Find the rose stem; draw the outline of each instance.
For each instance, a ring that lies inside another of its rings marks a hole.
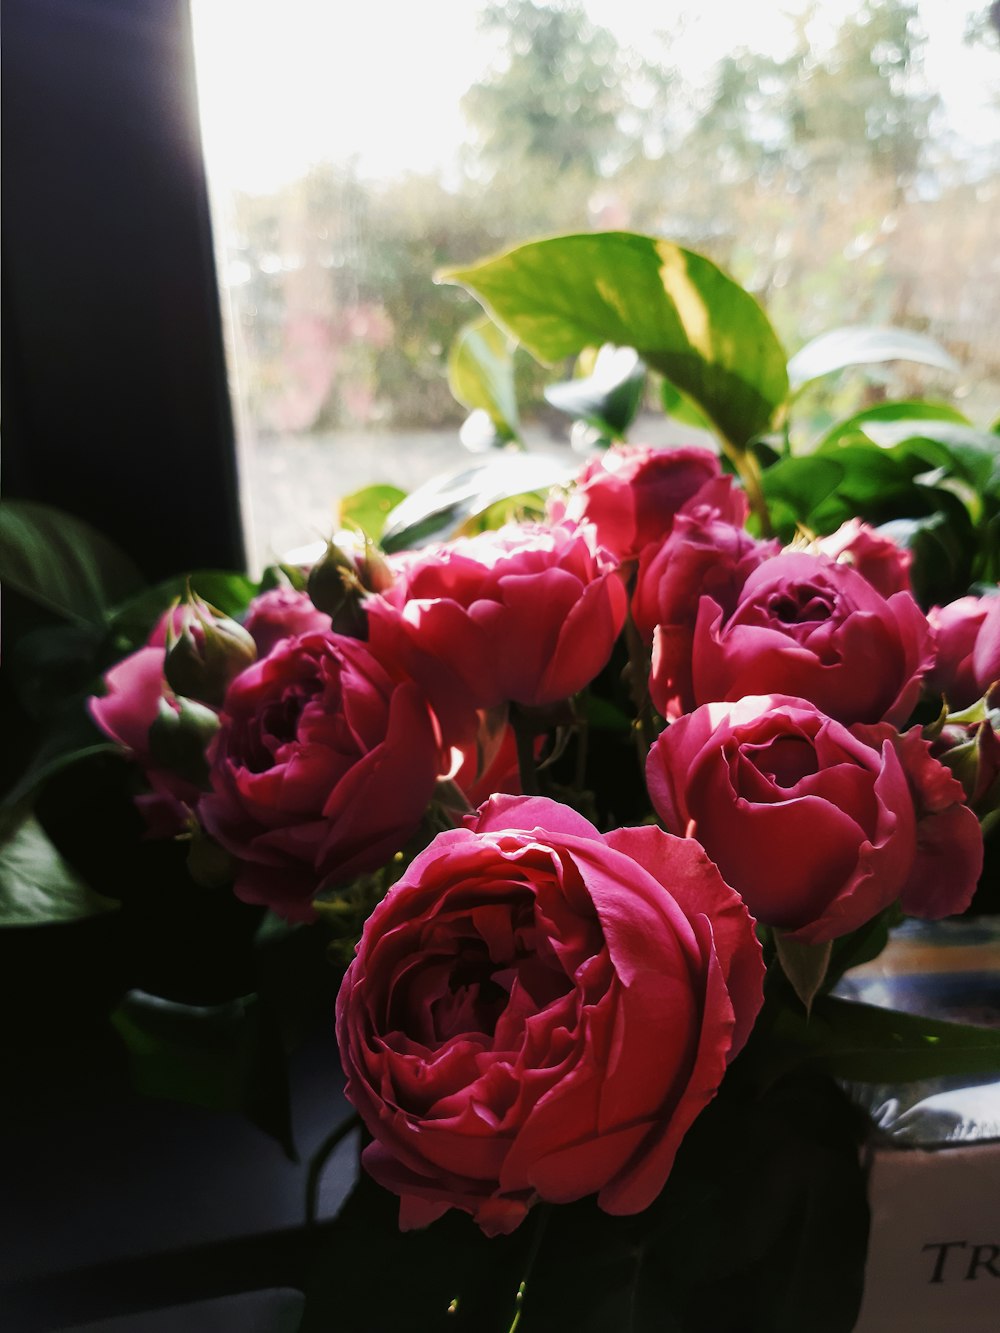
[[[629,685],[630,693],[637,715],[640,765],[644,769],[646,756],[656,737],[651,714],[648,688],[649,656],[629,611],[626,620],[625,631],[629,660]]]
[[[752,450],[745,446],[738,446],[730,440],[723,438],[723,449],[735,468],[744,488],[751,510],[758,519],[761,538],[770,538],[773,534],[769,512],[761,481],[761,474],[758,461]]]
[[[319,1199],[319,1187],[323,1173],[329,1160],[341,1142],[361,1124],[360,1116],[355,1112],[338,1125],[319,1147],[310,1162],[306,1185],[306,1227],[312,1227],[316,1224]]]
[[[510,719],[514,730],[518,763],[522,794],[536,796],[542,794],[534,761],[534,741],[535,733],[533,724],[515,704],[511,708]]]
[[[507,1333],[515,1333],[520,1323],[525,1293],[532,1273],[551,1212],[551,1205],[541,1204],[537,1206],[535,1227],[522,1278],[515,1299],[516,1313]]]
[[[589,723],[587,711],[587,705],[589,701],[589,690],[585,690],[581,695],[578,702],[578,719],[576,725],[577,748],[574,775],[574,787],[578,793],[583,791],[585,783],[589,743]]]

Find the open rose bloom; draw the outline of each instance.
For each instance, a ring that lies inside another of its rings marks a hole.
[[[820,943],[857,929],[901,897],[913,915],[933,917],[959,912],[969,904],[983,862],[977,819],[965,805],[956,780],[924,750],[912,765],[915,788],[939,792],[926,803],[958,822],[946,831],[954,860],[948,875],[938,863],[928,875],[929,831],[889,728],[870,728],[863,739],[806,701],[780,696],[765,696],[703,706],[666,729],[649,752],[647,775],[652,801],[668,830],[697,838],[760,922],[780,928],[803,942]],[[966,863],[966,837],[972,858]]]
[[[923,677],[934,662],[934,638],[926,618],[908,591],[883,597],[864,576],[851,567],[820,554],[785,552],[755,564],[728,605],[709,590],[699,597],[691,638],[678,640],[657,629],[650,684],[653,699],[673,716],[701,704],[775,692],[812,700],[842,722],[905,722],[919,698]],[[690,681],[687,697],[668,707],[683,680]]]
[[[749,913],[698,846],[647,826],[603,834],[567,807],[542,799],[497,797],[456,831],[439,835],[372,914],[339,995],[336,1025],[351,1098],[375,1138],[363,1160],[375,1178],[401,1196],[401,1225],[423,1226],[451,1207],[470,1212],[488,1234],[512,1231],[537,1199],[567,1202],[595,1192],[603,1210],[620,1214],[639,1212],[660,1193],[685,1130],[718,1089],[728,1064],[745,1042],[761,1002],[762,964]]]
[[[415,831],[444,765],[439,730],[426,698],[413,680],[391,673],[363,643],[334,634],[313,633],[281,641],[269,656],[234,680],[223,703],[220,730],[210,749],[212,791],[200,801],[200,816],[211,835],[237,858],[236,894],[247,901],[267,904],[289,919],[310,920],[315,916],[311,901],[327,878],[339,884],[384,864]]]
[[[512,702],[536,708],[565,699],[587,685],[606,663],[625,620],[627,596],[614,559],[599,543],[593,526],[521,525],[425,548],[397,560],[394,586],[368,603],[370,641],[406,663],[434,697],[445,689],[464,693],[475,708],[490,707]]]

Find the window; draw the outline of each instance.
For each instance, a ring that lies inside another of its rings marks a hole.
[[[462,458],[455,434],[463,414],[446,389],[447,346],[476,307],[453,288],[433,286],[432,272],[544,232],[621,227],[656,232],[707,252],[759,295],[791,351],[817,333],[848,323],[892,323],[930,332],[945,341],[966,369],[957,391],[971,417],[986,423],[1000,410],[1000,344],[995,333],[1000,280],[990,232],[1000,189],[1000,104],[991,92],[1000,66],[1000,43],[983,7],[937,0],[796,4],[790,14],[718,3],[697,15],[617,0],[438,4],[432,33],[420,9],[376,0],[350,14],[301,0],[278,7],[264,0],[194,0],[203,117],[244,433],[258,560],[331,530],[334,498],[375,480],[407,487]],[[551,422],[538,407],[537,378],[527,377],[529,432],[548,442]],[[891,371],[893,393],[933,392],[934,383],[904,367]]]

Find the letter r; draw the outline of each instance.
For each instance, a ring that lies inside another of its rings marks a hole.
[[[982,1244],[974,1247],[965,1280],[974,1280],[980,1267],[984,1267],[990,1275],[996,1278],[1000,1278],[1000,1269],[993,1266],[1000,1253],[1000,1245],[990,1244]],[[988,1257],[982,1257],[986,1251],[989,1251]]]

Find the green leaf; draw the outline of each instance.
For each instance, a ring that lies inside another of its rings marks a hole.
[[[17,927],[67,923],[115,910],[119,904],[94,892],[63,859],[33,815],[29,814],[10,832],[0,846],[0,927]]]
[[[559,410],[586,422],[610,438],[622,439],[635,417],[641,404],[645,387],[646,367],[632,348],[618,348],[606,343],[600,348],[590,374],[548,387],[544,390],[545,399]]]
[[[541,522],[545,518],[546,491],[536,491],[509,497],[496,503],[464,522],[459,530],[461,536],[470,536],[489,530],[497,530],[512,522]]]
[[[941,443],[955,450],[967,449],[989,458],[995,458],[997,453],[997,442],[991,432],[979,430],[965,422],[935,418],[887,420],[870,420],[863,428],[868,437],[881,447],[888,448],[906,441],[923,440]]]
[[[803,943],[788,937],[784,931],[775,930],[774,935],[777,956],[785,975],[808,1014],[815,998],[823,986],[831,959],[832,941],[819,944]]]
[[[901,914],[898,904],[893,904],[859,928],[844,936],[838,937],[832,944],[830,961],[825,982],[825,989],[832,988],[843,974],[850,969],[871,961],[882,952],[888,941],[890,926],[898,924]]]
[[[858,443],[858,434],[867,433],[870,438],[874,438],[867,428],[870,423],[891,423],[911,421],[946,421],[961,425],[969,425],[967,418],[957,409],[949,404],[923,400],[898,400],[875,404],[832,426],[816,444],[815,449],[830,449],[841,443]]]
[[[72,696],[85,696],[92,691],[95,676],[104,660],[106,630],[97,626],[60,622],[46,624],[19,634],[8,652],[4,665],[19,703],[29,716],[38,720],[49,719]],[[83,699],[77,697],[77,713],[83,715]]]
[[[501,439],[516,439],[520,432],[518,407],[515,388],[513,349],[509,338],[491,319],[482,317],[465,325],[459,332],[450,349],[448,361],[448,382],[453,396],[470,411],[480,410],[487,413]]]
[[[588,726],[596,730],[605,731],[626,735],[631,733],[633,725],[631,717],[613,702],[597,695],[588,693],[585,698],[585,715]]]
[[[530,243],[469,268],[453,268],[438,274],[438,280],[459,283],[472,292],[496,321],[509,330],[537,359],[551,364],[604,342],[634,348],[646,364],[660,372],[697,403],[729,442],[738,447],[766,429],[787,395],[788,385],[784,352],[771,325],[755,299],[707,259],[661,239],[622,232],[564,236]]]
[[[305,591],[307,587],[307,577],[301,566],[285,563],[268,565],[264,570],[259,585],[259,591],[264,592],[279,587],[290,587],[298,591]]]
[[[829,495],[823,504],[814,507],[811,516],[818,531],[828,532],[855,513],[874,522],[902,513],[921,513],[927,511],[927,502],[913,482],[908,470],[895,458],[876,448],[861,445],[844,447],[837,451],[836,460],[845,470],[835,497]]]
[[[810,341],[791,358],[788,364],[788,378],[793,391],[797,391],[812,380],[852,366],[881,363],[898,360],[916,362],[954,373],[960,369],[956,361],[935,341],[923,335],[892,327],[862,326],[846,326],[828,332]]]
[[[255,993],[209,1007],[183,1004],[136,990],[128,991],[110,1018],[127,1049],[133,1086],[143,1095],[179,1101],[217,1110],[240,1111],[283,1145],[289,1157],[294,1157],[284,1053]]]
[[[793,457],[780,460],[762,474],[762,486],[775,530],[790,539],[797,523],[806,523],[807,518],[828,497],[835,494],[845,474],[844,467],[837,457],[811,455],[804,457]]]
[[[992,435],[960,423],[925,421],[873,423],[867,427],[868,436],[898,459],[913,459],[927,467],[941,470],[936,485],[944,483],[958,494],[977,521],[981,515],[983,495],[1000,495],[1000,452]]]
[[[712,431],[711,423],[689,398],[667,379],[662,379],[660,386],[661,403],[665,414],[680,424],[690,426],[701,430]]]
[[[815,1002],[810,1017],[786,1007],[781,1010],[769,1035],[792,1063],[804,1062],[818,1066],[837,1078],[861,1082],[894,1083],[948,1075],[1000,1075],[1000,1030],[951,1023],[825,996]]]
[[[457,472],[438,477],[412,493],[394,509],[388,518],[381,542],[386,553],[408,549],[451,537],[470,519],[502,501],[569,481],[577,470],[577,465],[548,455],[523,452],[510,452],[477,461]]]
[[[55,614],[77,624],[103,626],[108,621],[112,607],[140,587],[143,580],[132,560],[117,546],[83,521],[46,504],[10,500],[0,503],[0,581]]]
[[[0,801],[0,809],[7,811],[14,809],[51,776],[72,764],[94,754],[118,751],[119,747],[113,742],[102,737],[88,716],[82,699],[74,698],[56,709],[38,747],[25,770]]]
[[[966,591],[971,578],[971,562],[976,543],[976,534],[966,506],[956,500],[951,507],[945,508],[943,494],[938,491],[937,498],[942,507],[939,511],[924,517],[894,519],[882,525],[878,531],[912,553],[911,580],[915,596],[922,606],[943,605],[957,598]]]
[[[339,519],[342,526],[358,528],[373,541],[379,541],[388,516],[406,497],[406,492],[394,486],[382,484],[363,488],[341,499],[339,503]]]
[[[893,455],[871,444],[836,447],[818,454],[782,459],[764,472],[762,482],[776,531],[787,538],[793,533],[795,522],[820,535],[832,532],[849,517],[858,516],[876,525],[893,518],[925,515],[935,507],[933,492],[915,483],[912,468]]]

